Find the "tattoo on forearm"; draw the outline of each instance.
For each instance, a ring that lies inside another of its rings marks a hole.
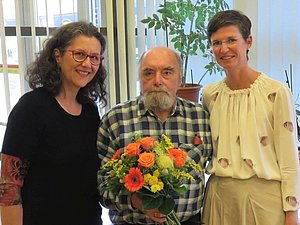
[[[21,197],[20,192],[22,185],[23,187],[24,178],[28,170],[29,164],[29,162],[25,160],[21,160],[21,159],[17,157],[4,154],[1,154],[1,165],[0,188],[0,205],[13,205],[20,204],[21,202]]]

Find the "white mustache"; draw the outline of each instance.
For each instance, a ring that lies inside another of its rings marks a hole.
[[[168,94],[169,93],[165,90],[160,88],[154,88],[150,90],[149,89],[148,93],[152,93],[163,92]]]

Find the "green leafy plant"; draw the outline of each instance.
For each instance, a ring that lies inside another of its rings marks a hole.
[[[158,14],[153,14],[153,16],[141,20],[142,23],[147,24],[149,29],[154,28],[152,29],[158,30],[162,29],[167,31],[167,35],[171,37],[170,41],[174,44],[174,48],[180,53],[183,61],[183,74],[182,83],[185,84],[187,80],[187,72],[189,57],[198,54],[198,50],[201,50],[202,56],[209,59],[208,63],[205,67],[206,71],[200,78],[198,85],[207,73],[211,74],[223,71],[222,70],[215,61],[211,53],[209,44],[207,39],[206,26],[211,17],[218,12],[229,8],[229,7],[225,0],[178,0],[176,1],[166,1],[165,4],[160,5],[158,11],[157,9]],[[193,75],[192,80],[193,82]]]

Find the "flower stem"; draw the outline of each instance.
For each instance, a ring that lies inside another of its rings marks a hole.
[[[173,210],[167,217],[167,221],[162,224],[164,225],[181,225],[181,224],[175,212]]]
[[[171,217],[172,216],[174,220],[176,225],[181,225],[181,224],[175,212],[173,210],[171,213]]]

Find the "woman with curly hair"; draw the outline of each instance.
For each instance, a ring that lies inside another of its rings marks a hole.
[[[104,38],[94,25],[84,22],[74,22],[59,27],[47,42],[35,61],[28,67],[27,76],[30,86],[33,90],[23,95],[10,113],[3,143],[1,157],[0,198],[2,225],[15,225],[19,224],[28,225],[101,225],[101,208],[98,201],[96,176],[97,177],[98,160],[96,146],[96,139],[97,131],[100,120],[96,101],[106,104],[106,92],[105,87],[106,71],[102,64],[104,50],[106,43]]]

